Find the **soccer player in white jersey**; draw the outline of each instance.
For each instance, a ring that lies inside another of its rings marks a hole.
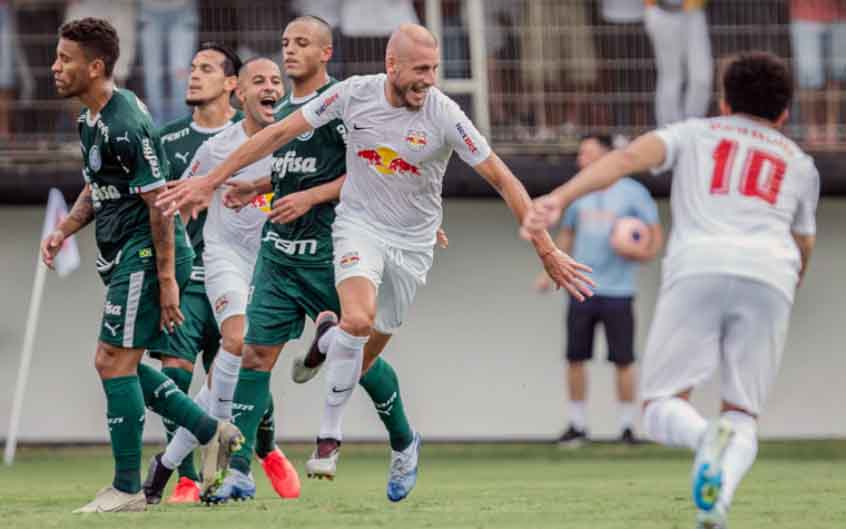
[[[663,267],[662,286],[644,358],[641,394],[644,400],[644,425],[648,434],[662,444],[687,447],[697,452],[691,481],[699,528],[726,528],[727,513],[738,484],[754,462],[757,451],[757,420],[780,365],[795,290],[804,275],[815,241],[815,214],[819,193],[819,176],[812,159],[779,131],[787,119],[793,92],[792,75],[784,62],[771,54],[753,51],[733,58],[724,70],[720,118],[687,120],[642,136],[623,150],[611,153],[550,194],[537,199],[524,221],[523,236],[530,236],[558,219],[563,209],[584,194],[607,187],[625,175],[646,170],[673,170],[671,200],[673,227]],[[709,424],[688,402],[690,391],[720,369],[722,406],[720,417]]]
[[[267,218],[263,201],[257,201],[237,211],[224,207],[221,188],[211,201],[203,230],[206,291],[221,334],[221,345],[210,370],[208,383],[194,399],[216,417],[232,418],[232,400],[239,373],[245,328],[245,314],[252,273],[259,247],[262,227]],[[219,164],[250,137],[275,121],[274,108],[285,92],[279,66],[270,59],[258,57],[248,60],[241,66],[236,94],[244,106],[244,119],[207,140],[198,150],[182,178],[191,179],[194,175],[206,173]],[[162,455],[151,463],[148,481],[155,481],[158,488],[163,488],[172,469],[179,465],[196,445],[196,439],[181,427]],[[264,157],[245,167],[233,180],[252,181],[270,175],[272,158]],[[296,470],[285,460],[287,471],[295,478]],[[299,481],[295,479],[294,487],[299,491]]]
[[[404,24],[391,35],[386,52],[386,74],[352,77],[334,86],[286,118],[258,133],[204,178],[193,178],[169,190],[158,203],[170,214],[183,205],[197,211],[207,205],[215,188],[242,167],[262,158],[299,135],[337,119],[343,119],[348,132],[346,161],[347,173],[333,227],[335,279],[342,308],[339,326],[319,325],[331,315],[321,314],[316,321],[324,333],[315,340],[327,357],[326,400],[316,453],[307,465],[310,473],[334,473],[340,441],[342,412],[364,367],[379,354],[403,321],[417,289],[425,282],[442,216],[441,191],[446,165],[453,151],[497,189],[520,222],[531,204],[524,187],[492,150],[457,104],[433,86],[440,61],[436,39],[422,25]],[[550,277],[579,300],[590,294],[591,280],[583,274],[590,270],[560,251],[544,229],[532,238],[532,244]],[[392,453],[391,482],[412,484],[416,479],[420,437],[415,434],[415,441],[405,451]],[[363,348],[367,341],[374,358],[363,359]]]

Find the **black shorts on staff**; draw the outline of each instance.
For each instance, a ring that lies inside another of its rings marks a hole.
[[[589,360],[593,355],[595,329],[598,322],[603,325],[607,340],[609,361],[619,366],[625,366],[634,362],[634,353],[633,349],[634,333],[633,297],[624,297],[593,296],[582,303],[571,299],[566,322],[567,346],[566,357],[568,361],[575,362]]]

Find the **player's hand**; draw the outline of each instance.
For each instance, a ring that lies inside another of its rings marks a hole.
[[[577,301],[584,301],[586,297],[590,297],[594,294],[591,289],[595,284],[585,273],[593,272],[591,268],[576,261],[558,248],[541,257],[546,272],[557,288],[565,288]]]
[[[54,230],[41,242],[41,254],[43,262],[49,269],[54,270],[54,260],[64,244],[65,236],[63,232],[59,230]]]
[[[208,208],[214,192],[214,187],[210,185],[208,178],[204,176],[196,176],[191,178],[168,182],[165,190],[159,193],[156,200],[156,206],[160,208],[166,216],[172,216],[181,210],[187,210],[191,212],[191,218],[196,219],[200,212]]]
[[[449,240],[445,231],[443,228],[438,228],[436,233],[437,245],[443,249],[447,249],[449,245]]]
[[[278,199],[273,201],[271,210],[269,216],[270,221],[276,223],[283,224],[291,222],[306,214],[314,205],[311,198],[311,194],[306,191],[301,191],[286,195]]]
[[[226,189],[223,196],[223,204],[228,208],[238,211],[249,204],[259,195],[253,182],[237,180],[225,183]]]
[[[524,217],[520,232],[521,237],[527,240],[531,240],[535,236],[549,227],[557,223],[561,216],[563,205],[555,194],[548,194],[535,199]]]
[[[534,289],[539,293],[546,293],[550,292],[553,288],[553,281],[546,272],[539,273],[534,282]]]
[[[176,327],[184,322],[184,317],[179,307],[179,287],[175,279],[167,279],[160,282],[160,328],[166,332],[173,333]]]

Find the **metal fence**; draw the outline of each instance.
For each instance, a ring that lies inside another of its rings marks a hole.
[[[141,0],[79,0],[75,2],[21,0],[0,4],[0,40],[14,51],[0,56],[12,58],[10,71],[0,62],[0,145],[34,151],[75,143],[73,104],[55,97],[50,72],[56,41],[56,29],[66,17],[93,11],[119,26],[124,58],[117,81],[139,93],[163,120],[188,111],[181,103],[190,55],[198,42],[215,39],[234,45],[245,55],[262,54],[279,58],[280,31],[291,17],[303,11],[320,14],[336,26],[336,48],[331,70],[336,77],[381,71],[389,25],[374,29],[379,14],[361,10],[377,4],[407,4],[407,12],[436,31],[441,41],[443,83],[501,149],[554,153],[572,151],[580,135],[590,130],[628,137],[665,121],[693,114],[716,112],[717,58],[744,49],[765,49],[791,59],[797,42],[805,42],[802,64],[803,87],[788,132],[816,149],[842,149],[844,137],[838,69],[846,71],[846,39],[841,47],[835,24],[829,39],[835,56],[824,62],[809,46],[816,37],[791,33],[791,0],[710,0],[701,14],[646,11],[641,0],[333,0],[289,1],[186,0],[177,15],[152,14]],[[678,22],[679,17],[698,17],[698,21]],[[370,28],[358,32],[362,19]],[[801,0],[806,5],[826,0]],[[816,71],[823,79],[808,77]]]

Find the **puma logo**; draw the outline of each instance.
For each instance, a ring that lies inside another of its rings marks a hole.
[[[116,137],[114,141],[119,142],[123,141],[129,143],[130,141],[129,135],[129,131],[126,131],[124,135],[122,136]]]
[[[187,152],[181,153],[178,152],[173,155],[178,159],[181,160],[183,164],[187,164],[188,163],[188,159],[190,152],[185,151]]]
[[[111,333],[113,337],[117,336],[118,329],[119,329],[121,324],[119,323],[115,324],[114,326],[109,324],[109,323],[104,321],[103,324]]]

